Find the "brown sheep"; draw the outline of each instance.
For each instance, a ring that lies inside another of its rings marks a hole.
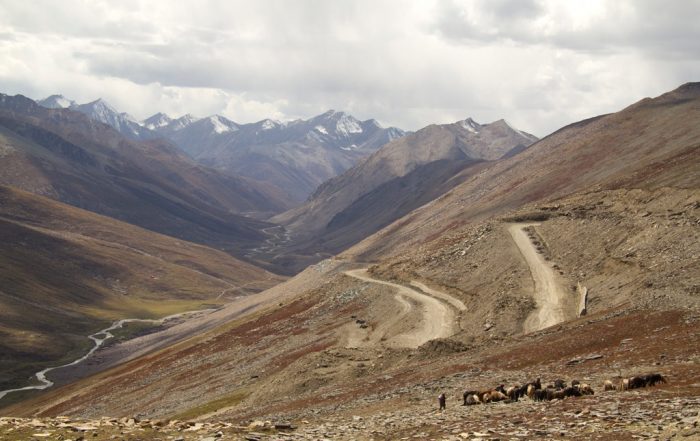
[[[622,379],[619,384],[617,390],[624,391],[624,390],[628,390],[630,385],[630,380],[627,378],[623,379]]]
[[[478,394],[478,393],[479,392],[471,390],[473,391],[465,391],[463,394],[463,405],[476,404],[480,402]],[[474,402],[470,403],[468,402],[471,397],[472,400],[476,399],[477,402],[475,404]]]
[[[657,384],[663,383],[667,383],[667,382],[666,378],[662,375],[658,373],[651,373],[653,374],[648,374],[641,376],[641,377],[644,382],[646,387],[653,386]]]
[[[470,394],[464,398],[464,404],[462,405],[472,405],[481,404],[481,402],[476,394]]]
[[[605,380],[604,383],[604,391],[612,391],[616,390],[616,388],[614,384],[611,380]]]
[[[490,392],[489,397],[489,401],[494,402],[496,402],[508,400],[508,397],[503,393],[497,390],[495,390]]]
[[[581,394],[582,395],[594,395],[594,392],[592,388],[589,384],[583,383],[579,383],[576,387]]]

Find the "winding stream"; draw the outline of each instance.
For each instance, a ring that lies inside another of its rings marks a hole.
[[[189,311],[172,315],[159,319],[140,319],[132,318],[115,321],[111,326],[88,336],[94,343],[94,346],[83,356],[69,363],[58,366],[46,368],[35,373],[35,377],[42,384],[0,391],[0,400],[10,393],[15,392],[29,390],[43,390],[55,385],[46,376],[50,371],[76,365],[87,359],[98,349],[102,346],[104,342],[110,338],[115,337],[109,332],[111,331],[122,328],[124,324],[132,322],[140,322],[157,324],[161,324],[169,320],[188,315],[203,312],[213,311],[216,309],[205,309],[201,310]]]

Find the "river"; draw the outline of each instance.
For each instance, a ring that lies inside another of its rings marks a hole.
[[[147,323],[160,324],[173,319],[187,315],[216,310],[214,309],[206,309],[202,310],[189,311],[172,315],[159,319],[137,319],[135,318],[123,319],[113,322],[111,326],[88,336],[95,344],[86,354],[71,362],[63,365],[46,368],[35,373],[35,377],[41,384],[0,391],[0,401],[9,393],[30,390],[43,390],[55,385],[52,381],[48,379],[46,375],[51,371],[76,365],[82,362],[88,358],[98,349],[102,346],[104,342],[114,336],[110,332],[123,327],[124,323],[137,322],[143,322]]]

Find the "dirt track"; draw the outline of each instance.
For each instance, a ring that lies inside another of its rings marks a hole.
[[[567,294],[565,289],[559,282],[556,274],[550,265],[537,251],[535,247],[523,229],[529,226],[537,226],[537,223],[512,224],[508,230],[530,269],[534,283],[534,298],[537,304],[537,308],[527,319],[524,324],[524,332],[531,332],[546,328],[566,320],[567,316],[564,305]]]
[[[418,288],[435,296],[433,297],[417,290],[401,285],[373,278],[368,275],[366,269],[357,269],[343,272],[349,276],[367,282],[379,284],[391,287],[397,290],[395,297],[396,301],[401,305],[401,312],[390,316],[382,323],[371,331],[362,341],[373,346],[383,339],[388,346],[415,348],[433,339],[449,337],[454,334],[458,326],[455,313],[451,306],[459,310],[465,309],[463,303],[446,294],[431,289],[417,282],[411,283]],[[410,330],[406,332],[392,333],[392,327],[401,323],[415,307],[420,308],[420,318]],[[361,344],[358,338],[352,336],[347,346],[357,346]]]

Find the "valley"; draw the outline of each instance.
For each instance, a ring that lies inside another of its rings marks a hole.
[[[3,336],[3,389],[19,389],[27,375],[75,360],[73,366],[50,371],[45,390],[0,403],[0,433],[19,439],[34,430],[65,437],[72,430],[100,440],[112,437],[284,440],[339,439],[602,439],[671,438],[677,434],[698,435],[700,280],[700,84],[689,83],[655,98],[646,98],[618,112],[573,123],[540,140],[499,120],[485,125],[470,119],[428,127],[387,142],[321,184],[304,203],[249,211],[222,193],[216,203],[199,196],[210,184],[200,180],[191,194],[155,178],[148,181],[153,192],[181,202],[183,224],[139,227],[72,206],[44,167],[45,187],[14,188],[18,178],[1,188],[3,245],[0,329]],[[596,394],[540,401],[532,394],[521,399],[462,406],[463,392],[527,384],[538,378],[553,393],[555,380],[588,383]],[[7,110],[3,139],[10,151],[39,151],[35,117],[17,117]],[[113,327],[131,319],[170,323],[97,349]],[[657,372],[668,381],[644,388],[604,390],[605,379],[615,381]],[[48,112],[55,118],[85,123],[66,108]],[[54,126],[50,130],[89,153],[89,147]],[[88,210],[108,212],[86,202],[100,199],[81,186]],[[168,315],[209,308],[190,317],[169,321]],[[156,203],[150,223],[168,217]],[[248,131],[231,121],[216,120],[231,130]],[[437,396],[447,395],[447,410],[437,409]],[[220,173],[186,162],[205,176]],[[128,142],[129,149],[147,148],[139,141]],[[88,334],[95,343],[91,351],[83,341]],[[60,166],[66,157],[47,155]],[[215,207],[228,200],[227,211]]]

